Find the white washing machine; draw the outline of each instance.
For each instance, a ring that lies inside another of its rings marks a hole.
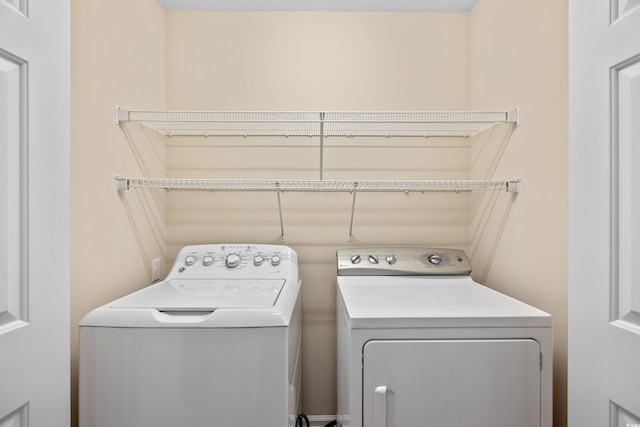
[[[472,267],[463,251],[447,249],[403,248],[341,249],[337,252],[338,379],[338,425],[346,427],[405,427],[426,426],[449,427],[469,426],[480,427],[552,427],[552,320],[549,314],[474,282],[469,275]]]
[[[180,251],[170,272],[165,280],[98,308],[87,315],[80,323],[79,424],[83,427],[269,426],[278,427],[293,426],[299,413],[301,366],[301,305],[296,252],[285,246],[246,244],[211,244],[185,247]]]

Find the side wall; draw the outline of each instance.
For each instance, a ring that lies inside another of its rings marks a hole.
[[[165,108],[165,13],[155,1],[74,1],[71,5],[72,62],[71,109],[72,135],[71,150],[71,197],[71,323],[72,409],[73,425],[77,424],[77,375],[78,323],[87,311],[148,284],[150,280],[151,259],[164,257],[164,202],[160,195],[141,192],[120,195],[115,190],[113,179],[115,174],[131,175],[164,173],[164,148],[154,133],[135,126],[120,128],[114,124],[114,106],[118,104],[126,107]]]
[[[212,12],[168,12],[167,17],[167,107],[174,109],[253,110],[465,110],[468,105],[468,15],[292,12],[236,13]],[[467,247],[469,229],[468,194],[357,194],[352,243],[348,239],[352,197],[347,193],[284,193],[282,197],[285,243],[298,252],[303,291],[303,412],[315,415],[336,414],[335,251],[345,247],[420,245]],[[167,148],[167,174],[174,177],[318,179],[318,142],[306,137],[275,141],[265,138],[171,138]],[[399,140],[394,138],[347,139],[327,138],[325,154],[325,179],[402,179],[466,179],[469,175],[469,141],[443,138]],[[167,196],[167,262],[187,243],[218,242],[281,243],[276,193],[212,193],[170,192]]]
[[[475,200],[472,212],[472,240],[470,250],[474,266],[479,266],[475,277],[494,288],[553,314],[554,358],[554,425],[560,427],[566,425],[567,329],[568,131],[568,40],[567,1],[547,0],[527,3],[504,0],[481,0],[470,16],[470,80],[471,108],[500,108],[506,105],[520,105],[522,123],[513,133],[505,147],[498,149],[500,162],[492,166],[476,164],[474,176],[520,176],[523,180],[521,193],[505,206]],[[490,220],[482,220],[488,205],[500,210],[508,210],[508,216],[492,215]]]

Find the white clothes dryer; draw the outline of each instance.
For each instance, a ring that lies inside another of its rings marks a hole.
[[[301,318],[300,285],[296,253],[286,246],[245,244],[211,244],[185,247],[180,251],[170,272],[165,280],[95,309],[80,321],[79,402],[79,427],[173,427],[248,426],[253,425],[294,426],[299,410],[301,347]]]
[[[471,267],[464,251],[449,249],[405,248],[340,249],[337,253],[338,379],[338,425],[344,427],[403,427],[426,426],[450,427],[471,425],[475,427],[552,427],[552,320],[549,314],[474,282],[470,277]]]

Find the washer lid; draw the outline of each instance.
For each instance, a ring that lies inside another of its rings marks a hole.
[[[343,277],[338,277],[339,291],[345,306],[351,328],[487,327],[551,327],[551,316],[536,308],[474,282],[470,277],[400,277]]]
[[[272,307],[276,302],[285,282],[283,279],[253,280],[217,280],[213,279],[203,280],[192,279],[182,280],[173,279],[156,284],[108,304],[110,308],[152,308],[163,312],[178,311],[202,311],[227,308],[258,309]]]

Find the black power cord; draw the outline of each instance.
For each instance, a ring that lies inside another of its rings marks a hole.
[[[308,419],[306,415],[304,414],[299,414],[296,420],[295,427],[304,427],[302,423],[303,419],[306,423],[306,427],[310,427],[310,424]]]
[[[295,427],[304,427],[302,423],[303,419],[305,421],[306,425],[306,427],[310,427],[310,424],[308,419],[306,415],[304,414],[299,414],[296,420]],[[324,427],[337,427],[337,420],[334,420],[324,425]]]

